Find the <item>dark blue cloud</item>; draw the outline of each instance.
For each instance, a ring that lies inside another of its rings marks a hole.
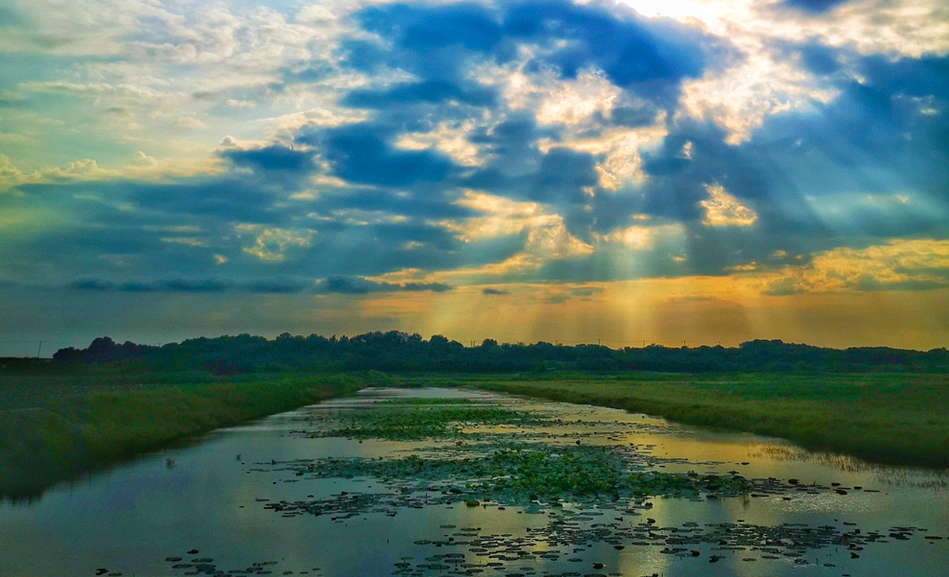
[[[589,197],[584,191],[584,188],[596,186],[600,178],[595,170],[596,158],[591,154],[566,148],[552,148],[543,158],[538,171],[530,180],[528,197],[533,200],[553,204],[570,204],[585,203]]]
[[[277,144],[251,149],[231,149],[220,151],[220,156],[232,162],[236,167],[250,169],[263,182],[291,187],[299,185],[315,171],[312,152],[303,151]]]
[[[563,147],[554,147],[543,154],[533,145],[539,134],[532,122],[507,123],[504,130],[496,130],[489,135],[474,136],[473,140],[488,144],[488,152],[494,156],[480,168],[460,180],[464,186],[519,200],[529,200],[549,205],[553,211],[563,216],[569,233],[588,241],[591,231],[590,205],[598,191],[599,175],[596,170],[597,156]]]
[[[760,266],[775,263],[774,250],[801,256],[803,264],[811,253],[839,246],[864,247],[889,239],[921,236],[949,238],[949,132],[949,119],[942,113],[949,104],[949,59],[930,56],[892,60],[878,56],[855,59],[852,54],[811,44],[804,49],[821,54],[826,72],[834,72],[827,63],[848,60],[862,78],[861,82],[835,73],[839,96],[826,104],[814,102],[809,108],[768,117],[748,140],[736,146],[725,143],[726,134],[713,124],[689,122],[677,124],[658,149],[643,155],[648,180],[629,195],[596,195],[591,199],[589,224],[602,232],[626,224],[631,213],[645,213],[662,222],[676,222],[685,225],[687,259],[680,269],[688,273],[721,274],[735,266],[756,262]],[[706,185],[718,184],[759,216],[753,227],[709,227],[703,222],[706,212],[701,203],[709,198]]]
[[[350,39],[341,39],[338,45],[337,52],[341,65],[366,73],[375,73],[387,67],[398,66],[397,62],[392,56],[392,52],[379,42],[362,39]]]
[[[434,186],[428,187],[419,187],[400,195],[392,194],[388,190],[372,187],[361,187],[336,191],[327,190],[317,199],[305,205],[321,214],[329,215],[337,211],[353,210],[366,211],[418,218],[428,218],[441,219],[470,217],[475,214],[471,209],[452,203],[440,187]]]
[[[413,73],[415,81],[349,91],[341,101],[348,106],[373,109],[371,121],[299,134],[296,142],[308,145],[329,164],[333,174],[353,183],[404,189],[408,197],[433,199],[447,211],[450,190],[461,186],[552,205],[564,218],[571,233],[588,240],[595,220],[592,216],[599,177],[594,167],[600,158],[556,146],[544,153],[537,149],[540,138],[557,143],[561,127],[537,127],[534,117],[506,111],[493,90],[470,78],[471,66],[486,62],[502,64],[517,56],[519,47],[527,47],[534,54],[527,71],[552,70],[563,78],[574,78],[583,68],[601,69],[612,83],[649,100],[641,106],[620,108],[607,118],[599,115],[599,125],[642,126],[654,122],[662,108],[676,107],[679,86],[684,79],[696,77],[728,56],[726,46],[698,30],[666,19],[646,19],[629,9],[575,4],[565,0],[501,2],[491,6],[468,3],[441,5],[390,4],[363,8],[352,17],[359,27],[380,37],[344,40],[339,49],[342,65],[375,74],[389,68]],[[391,145],[399,133],[432,130],[439,121],[481,117],[480,107],[507,115],[500,124],[475,130],[468,136],[487,160],[475,169],[455,165],[449,158],[437,152],[401,150]],[[381,191],[334,195],[320,201],[326,205],[392,204],[394,196]]]
[[[473,131],[468,140],[479,147],[489,162],[483,169],[470,176],[472,185],[492,188],[491,181],[503,181],[506,177],[520,176],[538,171],[544,155],[538,150],[537,143],[542,137],[555,141],[559,139],[559,134],[555,129],[538,127],[533,116],[521,114],[511,114],[507,119],[490,128],[483,127]],[[479,186],[477,182],[484,182]]]
[[[232,161],[235,165],[249,167],[255,170],[261,170],[267,172],[287,172],[308,173],[313,170],[312,154],[279,145],[271,145],[266,147],[251,149],[236,149],[221,151],[221,156]]]
[[[392,39],[404,48],[421,52],[457,46],[476,52],[491,52],[504,40],[504,34],[495,12],[482,5],[473,3],[460,3],[452,5],[413,6],[405,4],[369,8],[360,13],[357,17],[366,29]]]
[[[233,280],[210,278],[177,278],[153,280],[143,280],[118,282],[96,278],[82,278],[68,284],[67,288],[86,291],[103,292],[111,291],[124,292],[182,292],[211,293],[222,292],[234,288],[236,284]]]
[[[375,93],[357,92],[347,100],[348,104],[378,107],[387,93],[400,100],[414,99],[430,101],[451,98],[478,105],[489,105],[490,91],[464,80],[473,62],[486,60],[501,64],[512,60],[519,46],[535,47],[536,53],[527,70],[552,69],[565,78],[573,78],[584,68],[599,68],[616,85],[672,106],[681,80],[699,76],[712,60],[719,59],[726,52],[717,41],[697,30],[669,20],[646,19],[631,11],[588,5],[576,5],[566,0],[539,0],[523,2],[499,2],[494,8],[466,2],[444,6],[396,4],[367,7],[355,14],[355,21],[365,30],[377,34],[390,45],[360,39],[345,41],[340,48],[343,64],[367,72],[377,72],[381,67],[398,68],[416,75],[420,83],[389,88]],[[444,84],[429,84],[436,79]]]
[[[419,292],[423,291],[444,292],[453,289],[449,286],[441,283],[406,283],[402,284],[372,281],[358,277],[346,277],[338,276],[323,279],[316,283],[316,291],[324,293],[350,294],[355,295],[374,293],[395,292]]]
[[[880,57],[867,57],[856,63],[862,82],[849,79],[839,81],[840,96],[828,104],[815,104],[815,112],[776,116],[768,120],[753,140],[743,147],[742,153],[763,157],[769,154],[778,170],[805,193],[819,197],[827,194],[860,191],[867,194],[890,194],[901,191],[911,192],[946,201],[949,188],[949,173],[945,169],[949,162],[949,121],[943,112],[949,104],[949,58],[926,57],[893,61]]]
[[[298,271],[319,271],[318,274],[328,276],[372,276],[409,268],[427,270],[449,270],[461,267],[475,267],[486,264],[500,262],[522,251],[527,237],[521,234],[482,240],[463,242],[436,231],[427,232],[410,223],[408,232],[399,230],[399,225],[349,225],[336,225],[315,236],[313,244],[295,264]]]
[[[470,79],[468,67],[475,56],[504,60],[500,46],[504,38],[497,15],[489,8],[476,4],[460,3],[448,6],[395,4],[365,7],[353,16],[357,25],[380,36],[384,42],[362,39],[343,40],[338,50],[342,65],[373,74],[387,68],[403,70],[417,76],[415,81],[379,88],[356,89],[341,101],[346,105],[365,108],[393,108],[396,104],[453,102],[459,104],[481,107],[494,106],[496,99],[495,90]]]
[[[329,162],[335,175],[352,182],[394,187],[408,186],[420,181],[442,181],[454,167],[452,161],[443,154],[429,150],[421,151],[401,150],[392,146],[386,139],[391,136],[391,128],[370,123],[361,123],[341,126],[336,128],[313,131],[303,131],[296,138],[297,142],[313,146],[324,159]]]
[[[345,105],[361,108],[384,108],[403,107],[406,103],[415,102],[435,103],[449,101],[475,106],[486,107],[493,105],[496,101],[495,91],[472,82],[452,82],[442,79],[432,79],[424,81],[397,84],[383,89],[359,89],[349,92],[340,102]]]
[[[941,100],[949,99],[949,57],[925,55],[920,58],[903,58],[895,61],[882,55],[873,55],[863,59],[860,68],[867,77],[865,83],[879,90],[895,94],[906,94],[914,96],[933,96]]]
[[[806,70],[818,75],[827,75],[835,73],[841,69],[841,64],[839,58],[839,50],[812,41],[797,47],[797,52],[800,56],[802,64]]]
[[[287,196],[284,188],[276,186],[281,180],[271,181],[263,174],[261,180],[233,175],[227,177],[186,179],[177,182],[164,184],[127,183],[122,187],[129,198],[141,207],[173,214],[201,216],[217,220],[256,223],[269,223],[283,219],[274,208],[274,200]],[[293,173],[295,178],[301,175]]]
[[[238,291],[265,294],[287,294],[305,292],[328,294],[360,294],[398,292],[419,292],[423,291],[442,292],[452,290],[451,286],[441,283],[421,283],[417,282],[399,283],[378,282],[355,276],[333,276],[317,280],[287,277],[278,277],[267,279],[236,279],[212,277],[194,278],[179,277],[173,278],[124,281],[116,281],[91,277],[81,278],[66,284],[66,288],[82,291],[99,292],[129,292],[142,293],[161,292],[216,293],[230,291]]]
[[[568,212],[573,205],[585,204],[589,201],[588,188],[597,186],[599,178],[595,168],[597,156],[562,147],[553,147],[545,153],[538,150],[537,142],[541,137],[556,141],[558,137],[557,131],[537,126],[533,118],[516,116],[487,130],[483,129],[473,133],[468,139],[482,148],[488,160],[480,168],[464,176],[461,181],[466,187],[475,188],[518,199],[535,201],[556,206],[560,210]]]
[[[465,243],[439,221],[450,220],[460,228],[479,212],[456,203],[464,189],[476,189],[515,199],[543,203],[547,211],[562,216],[569,232],[585,242],[632,224],[631,215],[648,214],[648,225],[679,224],[684,232],[677,245],[641,250],[631,264],[626,249],[549,262],[539,271],[520,272],[520,279],[590,280],[692,274],[726,274],[733,267],[755,262],[761,267],[807,262],[810,254],[838,246],[864,247],[895,237],[949,237],[949,119],[949,59],[865,57],[813,41],[780,47],[840,92],[836,99],[769,116],[744,143],[728,145],[726,132],[712,122],[672,119],[662,145],[643,154],[645,181],[620,191],[601,190],[596,165],[604,157],[559,146],[564,126],[539,126],[531,114],[508,111],[492,91],[465,76],[476,59],[508,59],[511,46],[525,44],[534,48],[534,64],[569,77],[585,66],[602,67],[610,80],[650,99],[593,119],[590,138],[609,125],[641,126],[653,123],[683,79],[702,72],[710,60],[692,58],[692,49],[704,50],[701,42],[679,45],[680,28],[596,7],[552,1],[499,4],[495,9],[473,6],[386,6],[363,10],[358,21],[392,47],[386,62],[418,76],[414,81],[350,92],[344,102],[370,109],[370,120],[331,128],[301,130],[292,147],[277,143],[255,149],[222,151],[226,173],[157,183],[122,181],[21,186],[9,201],[26,210],[36,205],[70,217],[70,221],[0,250],[5,268],[26,279],[33,261],[58,272],[60,284],[94,269],[102,274],[74,282],[73,288],[91,291],[188,292],[238,291],[288,293],[311,291],[362,294],[387,290],[437,290],[436,285],[371,283],[363,278],[403,269],[446,270],[500,262],[524,250],[527,233]],[[467,119],[495,119],[469,132],[468,140],[483,152],[479,166],[463,166],[435,150],[407,150],[394,145],[405,132],[425,132],[447,125],[458,130]],[[313,231],[308,246],[292,247],[281,262],[263,262],[252,255],[255,235],[234,233],[237,223]],[[706,226],[707,186],[718,184],[759,217],[753,226]],[[369,66],[369,42],[350,42],[347,66]],[[314,184],[310,177],[325,172],[347,182],[338,188]],[[130,280],[151,270],[180,276],[155,280]],[[294,68],[297,81],[305,80],[307,68]],[[311,198],[290,197],[305,188]],[[452,25],[470,27],[452,36]],[[196,232],[174,232],[184,225]]]
[[[279,276],[269,278],[245,280],[240,282],[240,287],[244,290],[254,293],[271,294],[291,294],[313,289],[314,283],[311,279],[296,278]]]
[[[385,239],[386,243],[399,244],[411,242],[427,245],[438,250],[456,250],[460,248],[462,241],[442,227],[415,221],[417,222],[406,222],[388,223],[372,225],[373,232],[377,237]]]
[[[667,96],[671,88],[684,78],[699,76],[705,67],[708,47],[702,45],[705,39],[700,32],[670,21],[649,21],[633,13],[623,15],[616,11],[589,5],[581,6],[562,0],[540,0],[514,4],[505,16],[505,30],[516,39],[533,41],[550,52],[536,57],[536,63],[552,65],[566,78],[575,78],[578,72],[587,67],[594,67],[604,71],[613,83],[620,87],[635,88],[644,95]],[[556,43],[566,40],[566,45],[561,47]]]
[[[658,111],[653,105],[645,104],[637,107],[627,106],[619,106],[612,109],[610,116],[610,120],[613,124],[630,128],[637,128],[654,124],[658,113]]]
[[[461,3],[443,6],[435,5],[413,5],[397,3],[381,6],[370,6],[356,13],[355,18],[364,30],[375,33],[393,43],[395,48],[390,61],[403,69],[443,77],[457,77],[460,62],[472,54],[500,54],[511,51],[500,46],[505,42],[505,35],[496,12],[485,6],[472,3]],[[363,45],[350,44],[345,47],[351,52],[363,57],[377,55]],[[366,58],[356,57],[357,62],[365,62]]]

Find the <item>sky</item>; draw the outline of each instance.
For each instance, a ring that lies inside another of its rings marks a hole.
[[[502,342],[596,343],[612,346],[736,344],[759,337],[834,347],[879,346],[925,349],[949,346],[949,4],[942,0],[628,0],[617,2],[554,0],[383,2],[356,0],[0,0],[0,355],[46,355],[63,346],[84,346],[96,336],[152,344],[220,334],[356,334],[375,330],[444,335],[468,345],[490,337]]]

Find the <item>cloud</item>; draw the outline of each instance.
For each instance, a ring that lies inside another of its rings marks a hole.
[[[488,287],[482,288],[482,294],[489,296],[505,295],[510,293],[507,291]]]
[[[161,280],[117,282],[94,278],[84,278],[69,283],[66,287],[82,291],[103,292],[115,291],[122,292],[184,292],[213,293],[226,291],[235,287],[234,281],[221,279],[209,278],[190,279],[186,278],[174,278]]]
[[[404,283],[379,282],[360,277],[349,277],[335,276],[316,280],[294,277],[277,276],[269,278],[236,279],[217,277],[203,277],[195,278],[177,277],[161,279],[116,281],[92,277],[79,278],[64,285],[69,289],[91,292],[165,293],[200,293],[245,292],[257,294],[291,294],[300,293],[329,294],[348,294],[357,295],[375,293],[410,292],[443,292],[452,290],[451,286],[441,283],[408,282]]]
[[[453,83],[442,79],[433,79],[420,82],[402,83],[382,89],[359,89],[349,92],[342,102],[349,106],[360,108],[396,108],[404,106],[406,103],[419,102],[435,103],[447,100],[474,106],[491,106],[495,100],[495,93],[487,88],[470,84],[466,85]]]
[[[561,0],[517,3],[506,16],[505,27],[513,37],[533,41],[546,50],[534,61],[554,66],[566,78],[574,78],[583,69],[591,67],[604,71],[613,83],[620,87],[634,89],[643,96],[657,96],[673,88],[682,78],[700,76],[710,52],[702,49],[703,34],[671,21],[654,20],[647,21],[634,13],[611,12],[594,6],[579,6]]]
[[[705,217],[702,223],[708,226],[752,226],[758,217],[753,210],[741,205],[737,199],[725,191],[724,187],[717,185],[705,185],[709,195],[709,199],[698,202],[705,210]]]
[[[331,167],[333,174],[351,182],[396,187],[411,185],[420,181],[440,181],[447,176],[454,165],[448,157],[438,152],[427,151],[397,150],[386,139],[390,131],[384,127],[366,123],[313,131],[304,129],[296,138],[297,142],[315,147],[320,155]]]
[[[787,267],[775,278],[769,280],[765,293],[778,296],[798,294],[849,291],[906,290],[922,290],[949,287],[949,241],[893,239],[883,244],[870,246],[862,249],[842,247],[816,254],[808,265],[803,267]]]
[[[305,175],[314,170],[312,155],[304,151],[295,150],[291,148],[275,144],[265,147],[245,149],[231,149],[223,150],[220,154],[240,167],[247,167],[255,170],[259,170],[266,174],[277,172],[301,173]]]
[[[849,0],[784,0],[784,4],[793,8],[813,13],[823,13],[828,11]]]
[[[242,223],[234,226],[235,232],[242,237],[249,237],[253,239],[253,244],[242,247],[244,252],[264,262],[281,262],[285,260],[289,251],[311,247],[311,240],[316,231],[308,229],[287,229],[276,227],[267,227],[260,225]]]
[[[232,286],[205,285],[205,290],[355,294],[459,286],[507,286],[508,282],[581,282],[699,275],[772,274],[786,267],[807,267],[836,250],[862,250],[898,239],[949,239],[948,58],[938,50],[915,51],[942,28],[938,17],[930,27],[894,25],[903,8],[869,2],[778,2],[759,9],[752,2],[704,2],[694,21],[644,17],[621,5],[544,0],[502,2],[330,4],[287,15],[272,7],[249,13],[221,6],[123,7],[122,32],[107,37],[133,54],[90,61],[74,56],[43,74],[14,70],[1,92],[28,102],[2,111],[34,129],[0,161],[0,186],[6,187],[0,221],[17,223],[0,250],[10,278],[59,285],[91,276],[117,292],[126,282],[154,292],[199,292],[202,279],[231,278]],[[121,128],[104,131],[81,158],[63,152],[68,138],[84,140],[103,117]],[[872,6],[879,6],[879,44],[859,31]],[[204,172],[171,172],[170,166],[201,155]],[[864,281],[846,285],[871,289],[874,276],[889,287],[885,270],[871,269]],[[168,281],[123,281],[169,275],[193,280],[176,288]],[[186,132],[177,119],[200,119],[206,129]],[[872,54],[878,45],[900,46],[905,39],[906,51]],[[802,283],[775,280],[775,290],[801,290]],[[87,50],[85,31],[70,50]],[[935,281],[912,277],[900,287]]]
[[[675,95],[678,83],[684,78],[700,76],[709,61],[717,59],[718,47],[727,43],[707,37],[700,31],[671,20],[645,19],[631,10],[574,4],[564,0],[536,0],[524,2],[501,2],[493,6],[464,3],[448,5],[413,5],[401,3],[367,7],[356,13],[355,19],[364,30],[374,33],[392,44],[388,51],[379,43],[354,39],[342,44],[345,64],[366,72],[378,72],[380,65],[405,70],[419,77],[440,80],[436,85],[405,85],[392,94],[395,98],[433,101],[459,97],[458,81],[464,77],[465,68],[478,59],[503,64],[513,61],[522,47],[532,53],[526,64],[528,70],[552,69],[563,79],[574,79],[586,69],[602,70],[614,85],[653,99],[667,100]],[[489,103],[488,92],[477,92],[483,96],[460,99],[478,105]]]
[[[377,282],[358,277],[330,277],[317,282],[316,287],[316,292],[359,295],[373,293],[402,292],[418,292],[422,291],[443,292],[453,289],[449,285],[438,283],[407,283],[399,284],[384,282]]]

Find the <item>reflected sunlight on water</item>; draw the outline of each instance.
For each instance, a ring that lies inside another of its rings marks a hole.
[[[782,441],[739,434],[709,432],[617,410],[534,401],[464,390],[432,389],[370,389],[353,398],[335,400],[208,435],[201,443],[155,454],[52,491],[33,504],[0,504],[0,576],[52,575],[64,577],[119,573],[142,576],[282,574],[342,577],[374,575],[425,576],[679,575],[683,576],[886,575],[940,576],[949,559],[949,540],[926,537],[949,537],[949,494],[946,474],[868,465],[849,458],[806,452]],[[563,503],[504,501],[504,493],[468,492],[465,479],[376,478],[357,475],[321,476],[314,465],[348,470],[339,463],[384,463],[414,455],[420,459],[481,459],[502,442],[554,448],[553,456],[573,450],[616,450],[632,471],[728,476],[734,471],[760,485],[736,497],[701,493],[683,496],[564,498]],[[528,423],[467,424],[447,437],[418,440],[348,439],[325,435],[337,420],[355,412],[399,408],[392,399],[471,399],[533,416]]]

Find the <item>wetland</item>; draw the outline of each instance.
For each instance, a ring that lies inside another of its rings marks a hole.
[[[352,396],[334,399],[207,434],[199,442],[158,452],[52,489],[36,501],[0,504],[0,574],[82,576],[274,575],[451,577],[464,575],[549,577],[671,575],[940,575],[949,559],[949,477],[939,470],[873,465],[846,456],[808,452],[782,440],[748,434],[708,431],[621,409],[544,401],[470,389],[369,387]]]

